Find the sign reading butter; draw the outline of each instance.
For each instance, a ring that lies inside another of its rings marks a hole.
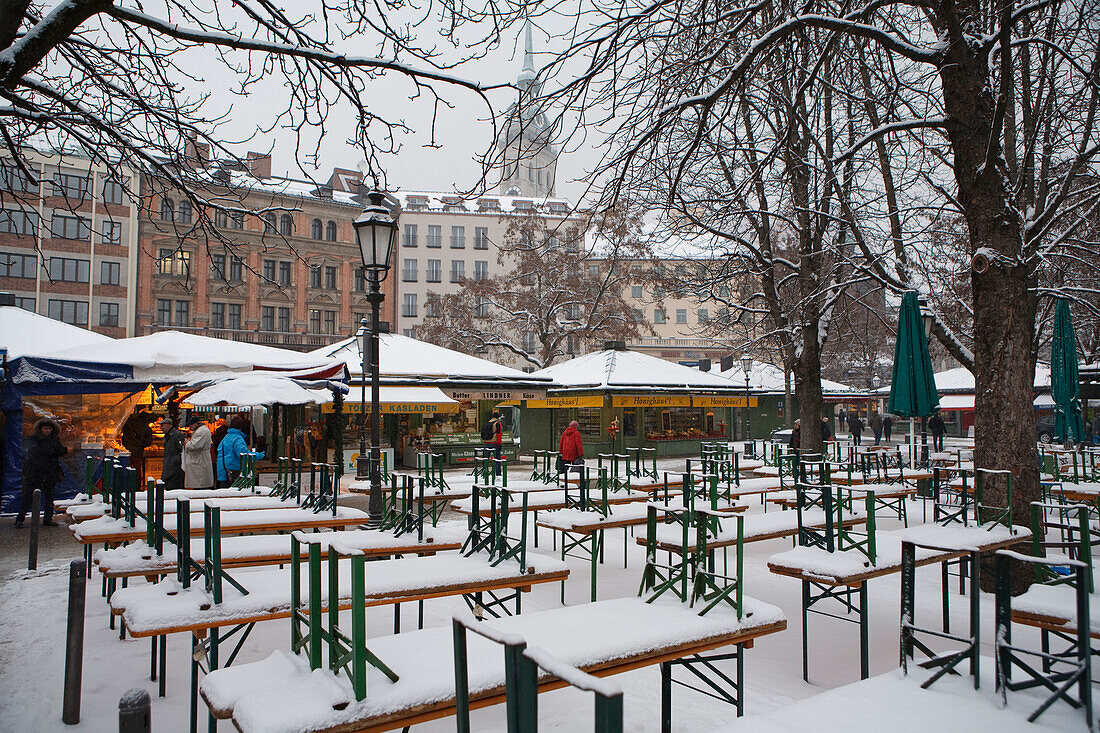
[[[758,403],[758,398],[754,397],[749,397],[746,405],[746,398],[739,396],[711,396],[694,396],[692,399],[694,406],[701,407],[731,407],[736,408],[753,407],[757,407]]]
[[[430,403],[389,403],[383,402],[379,405],[381,414],[416,414],[447,413],[458,412],[459,404],[449,403],[442,404]],[[343,410],[346,414],[358,414],[360,410],[360,402],[344,402]],[[321,408],[323,413],[334,413],[333,403],[324,403]],[[370,404],[368,401],[365,406],[366,412],[370,412]]]
[[[598,395],[587,396],[551,397],[543,399],[527,399],[524,405],[528,408],[599,408],[603,406],[603,397]]]
[[[479,390],[451,389],[446,392],[451,398],[460,401],[491,400],[520,400],[538,398],[545,396],[545,391],[503,390]]]
[[[612,396],[612,407],[691,407],[691,397],[687,395],[657,395],[634,395]]]

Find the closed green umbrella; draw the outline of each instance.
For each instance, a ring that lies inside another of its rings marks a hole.
[[[899,316],[888,412],[899,416],[925,418],[931,416],[940,406],[934,379],[931,361],[916,292],[908,291],[903,297]]]
[[[1052,397],[1056,405],[1055,435],[1061,440],[1081,441],[1084,436],[1079,385],[1078,358],[1068,301],[1063,298],[1058,300],[1055,313],[1051,363],[1051,379]]]

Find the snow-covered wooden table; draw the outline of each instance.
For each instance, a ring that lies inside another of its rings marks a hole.
[[[282,499],[278,497],[250,494],[243,494],[234,496],[212,497],[192,500],[188,498],[191,514],[202,514],[204,506],[217,506],[226,512],[233,511],[250,511],[264,509],[300,508],[293,499]],[[77,523],[108,515],[111,510],[110,504],[104,502],[70,505],[64,512],[72,522]],[[164,514],[176,514],[177,501],[174,497],[164,501]],[[148,515],[148,505],[146,501],[138,500],[135,504],[136,509],[142,513]]]

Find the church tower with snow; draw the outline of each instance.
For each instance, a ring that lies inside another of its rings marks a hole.
[[[496,142],[498,160],[504,172],[497,192],[506,196],[518,196],[542,199],[554,196],[557,157],[558,151],[550,140],[550,127],[545,114],[534,104],[541,90],[534,64],[532,45],[532,25],[528,20],[525,24],[525,50],[523,67],[518,77],[519,99],[509,109]]]

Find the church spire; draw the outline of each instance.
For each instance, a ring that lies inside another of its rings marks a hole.
[[[529,19],[525,19],[525,50],[523,70],[535,72],[533,54],[532,28]]]

